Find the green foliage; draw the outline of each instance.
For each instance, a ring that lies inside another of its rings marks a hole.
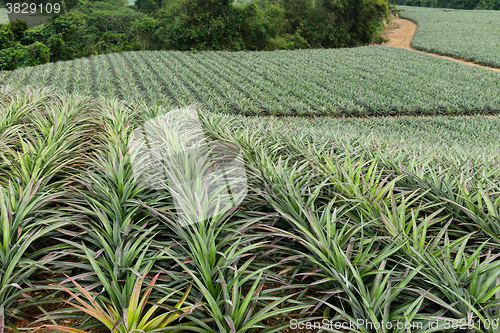
[[[485,65],[500,68],[500,26],[500,12],[496,11],[482,11],[448,10],[412,7],[401,7],[403,10],[401,17],[410,19],[418,23],[419,27],[411,43],[414,48],[476,62]]]
[[[21,67],[32,66],[48,63],[50,58],[49,49],[43,44],[39,42],[36,42],[30,45],[21,45],[20,43],[16,43],[14,46],[4,49],[0,50],[0,70],[10,70]]]
[[[203,112],[199,113],[206,135],[203,140],[220,140],[238,146],[245,161],[249,191],[230,211],[207,218],[207,207],[220,205],[220,200],[206,196],[195,205],[184,204],[195,223],[184,225],[172,201],[172,184],[162,177],[165,188],[151,188],[137,178],[133,165],[146,165],[156,157],[139,153],[133,134],[144,122],[166,113],[170,108],[129,100],[92,98],[64,92],[30,88],[19,91],[4,85],[0,89],[0,217],[0,332],[7,324],[15,331],[15,319],[27,321],[53,320],[46,328],[69,332],[85,332],[96,326],[112,331],[228,333],[282,332],[294,322],[356,322],[358,332],[373,332],[370,323],[416,323],[411,332],[454,331],[445,327],[455,321],[473,332],[499,333],[497,324],[486,326],[499,317],[500,193],[500,121],[494,117],[392,117],[364,119],[321,117],[252,117]],[[14,79],[23,80],[22,72],[34,80],[61,82],[60,89],[91,83],[87,75],[65,77],[62,70],[79,73],[93,60],[96,87],[112,95],[117,82],[129,82],[127,75],[110,79],[107,72],[99,73],[111,56],[74,60],[69,71],[62,62],[38,67],[41,71],[15,71]],[[176,139],[171,124],[164,124],[169,136],[161,136],[161,143],[179,142],[160,146],[166,151],[186,147]],[[166,61],[142,54],[139,63],[153,67]],[[128,53],[114,60],[122,67],[140,54]],[[404,333],[408,328],[384,327],[377,332]],[[77,327],[61,327],[60,319],[78,322]],[[207,57],[202,65],[218,66],[213,58]],[[44,314],[38,318],[31,318],[35,306]],[[190,172],[193,162],[174,172]],[[181,52],[174,52],[169,60],[179,59]],[[281,65],[291,57],[272,60]],[[194,189],[207,189],[202,181]],[[194,71],[198,60],[188,63]],[[134,86],[123,86],[135,94]],[[214,54],[229,59],[228,53]],[[294,52],[266,52],[272,55]],[[317,50],[306,53],[308,60]],[[327,332],[342,332],[331,327]]]
[[[82,28],[82,20],[79,20],[75,14],[72,14],[66,17],[58,17],[51,21],[49,25],[45,27],[43,33],[45,38],[45,42],[50,49],[51,61],[65,60],[69,60],[74,58],[81,54],[82,48],[82,44],[79,40],[79,37],[86,32]]]
[[[273,39],[277,38],[286,32],[288,23],[285,17],[285,9],[273,3],[265,2],[258,4],[253,2],[249,3],[245,3],[240,5],[241,9],[242,20],[241,25],[241,34],[242,38],[245,42],[245,46],[247,50],[254,50],[277,49],[273,45]]]
[[[498,0],[482,0],[477,4],[476,9],[481,10],[500,10],[500,1]]]
[[[20,40],[23,36],[25,31],[28,30],[28,26],[26,22],[25,21],[17,20],[13,22],[10,22],[8,25],[13,33],[16,40]]]
[[[15,41],[15,36],[13,32],[12,31],[10,24],[4,25],[0,25],[0,50],[2,50],[11,47],[11,46]]]
[[[234,4],[230,2],[194,1],[182,1],[176,5],[163,8],[158,13],[160,20],[157,35],[165,47],[183,50],[238,50],[289,49],[356,46],[369,43],[377,34],[383,19],[388,13],[388,3],[384,0],[354,0],[334,1],[316,1],[309,0],[298,3],[287,0],[273,2],[258,0],[249,3],[243,2]]]
[[[153,41],[153,35],[155,31],[156,21],[155,19],[148,16],[146,16],[140,19],[136,19],[133,24],[134,29],[136,33],[137,39],[141,47],[141,50],[149,50]]]
[[[26,54],[24,62],[18,67],[34,66],[44,64],[49,62],[50,56],[50,51],[48,47],[43,44],[39,42],[34,42],[36,43],[26,46],[27,50],[27,54]]]
[[[123,308],[107,301],[101,302],[97,300],[79,284],[75,280],[73,282],[81,293],[85,296],[86,301],[82,299],[65,287],[62,287],[68,294],[77,300],[79,304],[68,302],[67,303],[84,312],[104,324],[108,330],[115,331],[119,333],[138,332],[136,331],[147,332],[168,331],[168,326],[183,315],[189,312],[193,308],[188,306],[181,308],[190,291],[191,286],[186,292],[178,303],[168,308],[168,311],[158,314],[159,310],[166,307],[163,304],[173,295],[168,295],[152,306],[149,306],[149,298],[158,279],[159,275],[158,273],[147,286],[147,290],[141,295],[142,287],[147,273],[146,271],[135,284],[133,291],[130,295],[130,300],[126,307]],[[50,325],[45,325],[44,327],[56,331],[74,333],[85,333],[85,331],[73,329],[64,326]]]
[[[311,0],[298,2],[287,0],[283,0],[283,7],[287,13],[286,17],[290,23],[292,32],[300,31],[302,36],[314,47],[344,47],[362,45],[371,42],[377,33],[378,26],[382,24],[382,19],[388,15],[388,3],[385,1],[373,0],[327,0],[319,1]]]
[[[301,36],[299,32],[297,32],[293,35],[288,34],[275,37],[277,38],[270,39],[268,49],[275,50],[285,50],[302,49],[306,49],[310,47],[309,43]]]
[[[107,56],[99,56],[58,65],[52,64],[14,72],[3,82],[13,84],[20,83],[44,87],[50,79],[57,88],[83,91],[108,98],[122,98],[162,105],[173,108],[198,103],[203,109],[227,113],[290,115],[324,115],[347,116],[466,114],[482,113],[497,114],[500,110],[500,97],[498,91],[500,76],[493,71],[468,65],[409,50],[377,46],[371,46],[353,49],[344,49],[259,52],[205,52],[195,53],[173,52],[132,52]],[[277,45],[283,48],[296,41],[292,38]]]
[[[145,13],[153,13],[159,10],[161,6],[161,1],[155,0],[136,0],[135,2],[135,6],[137,6],[137,10],[138,10]]]
[[[187,0],[181,2],[170,10],[159,13],[160,23],[160,31],[157,35],[163,46],[169,49],[188,50],[222,50],[226,49],[239,51],[244,48],[244,43],[239,33],[238,28],[241,24],[241,15],[233,5],[231,1],[199,0]]]
[[[110,3],[98,2],[82,2],[79,6],[79,11],[75,11],[63,18],[63,22],[68,24],[68,28],[72,29],[72,31],[64,34],[61,46],[65,48],[68,56],[67,60],[85,56],[107,53],[119,52],[131,50],[140,50],[139,37],[134,29],[134,22],[146,16],[129,8],[119,7]],[[53,27],[54,32],[48,28],[46,34],[50,36],[61,29],[60,25]]]
[[[0,42],[6,47],[0,50],[0,69],[12,69],[29,66],[33,66],[46,63],[50,61],[69,60],[82,55],[83,44],[79,39],[86,34],[81,23],[74,14],[64,17],[65,16],[55,18],[41,28],[33,29],[27,29],[26,23],[19,20],[0,27]]]

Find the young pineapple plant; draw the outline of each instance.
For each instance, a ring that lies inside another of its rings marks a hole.
[[[35,278],[38,273],[48,271],[49,264],[61,256],[53,251],[54,247],[47,242],[56,235],[56,230],[61,228],[71,221],[71,217],[59,208],[67,205],[69,195],[67,186],[70,169],[76,169],[80,162],[80,155],[84,148],[81,140],[87,134],[89,126],[88,101],[75,96],[60,98],[50,91],[42,89],[35,89],[22,92],[7,90],[8,95],[3,95],[1,112],[6,116],[3,121],[1,144],[3,148],[0,157],[2,161],[0,168],[0,231],[1,235],[0,258],[2,262],[0,296],[0,331],[3,331],[6,322],[12,327],[11,318],[32,319],[22,310],[28,306],[38,306],[45,302],[43,298],[30,296],[35,291],[53,289],[42,284]],[[17,132],[16,141],[9,131],[11,127]],[[22,297],[24,304],[18,302]]]
[[[366,119],[248,117],[199,112],[200,128],[161,122],[174,115],[165,108],[198,100],[200,104],[225,112],[298,114],[318,112],[359,115],[391,113],[433,112],[451,101],[422,100],[411,107],[400,101],[393,105],[375,91],[365,92],[372,72],[343,86],[331,86],[334,75],[354,75],[366,54],[361,50],[334,52],[320,50],[286,56],[281,53],[243,54],[237,57],[226,53],[191,54],[167,53],[171,62],[165,63],[162,53],[127,54],[93,58],[74,64],[81,72],[70,78],[65,62],[11,73],[7,81],[62,82],[62,87],[86,94],[96,80],[94,96],[110,94],[118,99],[98,99],[34,89],[18,92],[8,87],[0,88],[0,329],[15,328],[16,319],[35,320],[29,316],[38,310],[37,321],[53,320],[45,329],[81,332],[97,327],[111,331],[128,332],[136,331],[257,333],[285,331],[293,318],[303,323],[325,319],[338,323],[361,322],[354,331],[373,332],[375,323],[414,322],[423,326],[411,332],[445,331],[454,320],[465,321],[470,332],[499,332],[494,326],[485,326],[499,315],[499,159],[500,124],[494,118],[474,117],[460,120],[445,117]],[[314,63],[307,79],[295,72],[306,60]],[[242,162],[247,183],[230,171],[239,169],[227,160]],[[332,71],[331,57],[345,60],[350,67]],[[75,327],[62,327],[61,319],[82,319]],[[154,119],[161,124],[153,131],[142,125]],[[381,327],[378,332],[405,332],[409,329]],[[235,68],[242,68],[247,76],[234,76]],[[47,310],[56,302],[67,302],[53,311]],[[146,140],[136,143],[134,133],[142,134]],[[201,69],[219,72],[216,78]],[[275,79],[286,72],[287,80]],[[483,99],[489,92],[476,92]]]
[[[65,292],[75,299],[77,303],[68,301],[66,303],[83,312],[89,316],[99,321],[108,329],[113,332],[125,333],[138,332],[178,332],[189,329],[186,325],[177,327],[171,324],[180,319],[192,310],[195,306],[182,306],[189,294],[191,288],[190,286],[174,306],[166,304],[175,294],[182,293],[179,291],[175,291],[156,302],[151,302],[150,297],[160,274],[155,275],[147,285],[145,291],[143,287],[147,272],[138,278],[134,285],[132,293],[128,296],[129,300],[125,308],[121,305],[104,298],[97,298],[89,292],[82,286],[72,279],[73,283],[78,289],[78,293],[75,293],[63,286],[62,287]],[[55,325],[44,325],[43,327],[56,331],[74,333],[84,333],[85,331],[79,329]],[[83,295],[86,299],[81,299]]]
[[[60,253],[66,257],[78,260],[60,260],[59,265],[72,268],[72,278],[83,278],[85,283],[95,284],[101,287],[103,295],[117,306],[127,309],[128,297],[133,293],[138,277],[135,275],[150,271],[158,252],[150,247],[156,234],[155,230],[157,222],[142,208],[150,203],[151,199],[144,185],[139,183],[134,176],[132,163],[135,157],[133,152],[129,149],[130,121],[135,115],[130,109],[117,101],[98,105],[103,122],[97,137],[98,143],[86,158],[90,169],[75,176],[74,181],[79,185],[69,210],[83,215],[81,220],[64,230],[64,236],[57,239],[68,246]]]
[[[0,184],[0,214],[1,218],[0,225],[0,258],[2,269],[0,273],[0,333],[4,330],[6,324],[12,326],[11,318],[31,320],[30,316],[22,312],[26,307],[35,305],[41,300],[25,296],[33,291],[46,288],[30,282],[38,273],[43,272],[48,263],[57,258],[43,244],[55,234],[54,230],[63,227],[67,222],[67,217],[48,208],[56,202],[61,193],[39,191],[40,184],[27,183],[25,188],[16,187],[10,182],[7,188]],[[25,303],[19,303],[19,299],[25,299]]]

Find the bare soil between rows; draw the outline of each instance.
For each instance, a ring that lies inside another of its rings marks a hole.
[[[482,65],[466,60],[438,54],[420,50],[415,49],[411,46],[411,42],[417,30],[418,26],[417,24],[409,20],[397,17],[393,17],[387,26],[382,36],[389,40],[381,44],[383,45],[408,49],[420,52],[466,64],[500,72],[500,69],[492,67]]]

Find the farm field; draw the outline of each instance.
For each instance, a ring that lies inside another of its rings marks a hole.
[[[0,80],[5,77],[9,75],[11,73],[8,71],[0,71]]]
[[[47,89],[5,86],[0,89],[0,192],[2,273],[0,299],[6,326],[29,330],[28,321],[51,318],[45,329],[63,330],[60,319],[87,331],[96,326],[96,317],[109,329],[127,333],[134,323],[147,332],[169,325],[171,332],[291,332],[298,323],[331,321],[329,332],[341,332],[333,324],[355,322],[359,332],[373,332],[374,322],[412,323],[412,332],[455,332],[451,323],[465,325],[475,332],[497,332],[491,324],[499,315],[498,301],[500,262],[494,258],[500,253],[499,225],[500,189],[499,119],[487,116],[359,119],[262,117],[201,112],[202,125],[210,140],[220,140],[239,145],[248,174],[248,193],[231,212],[184,226],[178,225],[171,185],[167,182],[164,189],[155,189],[140,181],[133,166],[144,162],[133,143],[133,133],[143,123],[171,111],[164,107],[92,98],[76,93],[68,94]],[[84,294],[63,306],[62,301],[77,291]],[[141,298],[148,302],[149,315],[138,305]],[[199,207],[218,205],[207,196]],[[407,332],[384,328],[378,332]],[[127,312],[126,322],[120,322],[123,311]],[[201,209],[198,217],[208,213]]]
[[[376,46],[345,49],[229,53],[223,52],[190,53],[172,52],[135,52],[98,56],[66,62],[53,63],[15,71],[0,82],[6,84],[42,86],[48,84],[68,92],[78,92],[135,101],[144,100],[149,103],[162,105],[168,108],[197,103],[205,110],[218,112],[251,115],[323,115],[348,116],[470,114],[477,113],[494,114],[500,111],[500,73],[455,62],[408,50]]]
[[[319,117],[312,120],[305,118],[253,117],[227,116],[227,121],[231,123],[244,124],[251,131],[255,129],[273,131],[277,133],[294,133],[299,137],[308,137],[308,142],[325,141],[343,142],[349,145],[359,145],[372,149],[382,149],[388,151],[411,153],[415,156],[440,156],[444,158],[458,156],[478,157],[479,155],[492,157],[500,155],[500,121],[495,117],[477,115],[470,117],[452,117],[444,116],[422,117],[375,117],[368,119]]]
[[[500,333],[500,73],[410,50],[381,46],[347,49],[258,52],[130,52],[48,64],[0,74],[0,332],[142,333],[312,333],[407,333]]]
[[[496,11],[473,10],[475,11],[403,6],[402,6],[397,6],[403,11],[400,16],[418,23],[418,29],[411,43],[412,48],[463,59],[469,61],[475,61],[480,64],[493,67],[500,68],[500,12]]]

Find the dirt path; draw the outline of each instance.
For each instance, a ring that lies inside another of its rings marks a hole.
[[[400,18],[394,17],[386,28],[384,32],[384,37],[390,40],[382,44],[385,45],[402,48],[412,49],[410,45],[412,39],[417,29],[417,25],[413,22]]]
[[[386,28],[384,32],[384,37],[390,41],[381,44],[384,45],[415,50],[410,45],[412,39],[417,29],[417,24],[409,20],[398,18],[400,17],[394,17]],[[426,53],[435,56],[459,62],[500,72],[500,69],[481,65],[468,61],[451,57],[423,51],[417,50],[417,51]]]

